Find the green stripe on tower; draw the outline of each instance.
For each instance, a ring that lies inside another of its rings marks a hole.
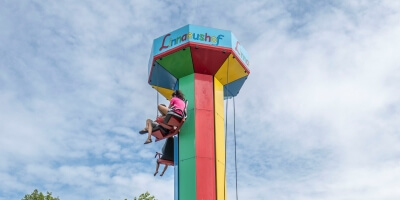
[[[190,75],[183,77],[179,79],[179,88],[184,94],[189,103],[188,108],[188,116],[185,122],[182,127],[178,137],[179,141],[179,199],[188,199],[196,199],[196,178],[195,149],[195,114],[194,105],[195,107],[194,76],[196,74],[190,74]]]

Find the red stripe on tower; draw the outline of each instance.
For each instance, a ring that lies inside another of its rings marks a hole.
[[[196,123],[195,127],[196,131],[195,137],[196,171],[196,199],[216,199],[215,166],[215,146],[214,117],[213,76],[211,75],[199,74],[195,73],[195,113]]]

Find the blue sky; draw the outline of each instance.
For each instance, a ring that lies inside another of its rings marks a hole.
[[[152,177],[155,161],[153,155],[163,146],[161,142],[143,145],[145,138],[137,133],[143,127],[145,119],[156,114],[157,95],[147,83],[147,67],[153,39],[188,24],[200,25],[232,31],[250,55],[251,73],[235,100],[236,110],[238,185],[239,199],[320,200],[343,200],[352,199],[375,200],[396,200],[400,198],[400,78],[400,4],[396,1],[368,1],[364,0],[344,1],[246,1],[242,0],[226,1],[87,1],[22,1],[0,0],[0,200],[19,199],[36,188],[43,192],[49,191],[64,200],[132,199],[147,190],[161,200],[173,198],[173,170],[169,169],[163,177]],[[233,154],[233,107],[230,99],[228,114],[228,171],[227,175],[229,199],[235,199],[235,174]]]

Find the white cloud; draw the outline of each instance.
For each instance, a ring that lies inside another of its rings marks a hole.
[[[237,154],[239,197],[247,199],[398,199],[400,142],[398,122],[400,118],[400,71],[399,46],[400,4],[392,1],[354,1],[309,3],[305,1],[263,2],[255,1],[207,2],[118,2],[77,1],[72,3],[54,2],[3,2],[0,11],[0,155],[0,178],[5,184],[0,185],[0,199],[17,199],[37,188],[45,193],[46,189],[62,199],[115,199],[132,198],[147,190],[160,199],[173,199],[173,170],[169,169],[164,177],[153,177],[154,155],[162,146],[160,142],[142,146],[146,136],[137,135],[137,130],[143,128],[145,119],[155,114],[156,94],[147,84],[147,65],[151,42],[154,38],[189,23],[231,30],[249,52],[251,60],[251,73],[236,100]],[[233,114],[231,106],[228,117],[229,125],[227,172],[229,198],[235,198],[235,176],[232,127]]]

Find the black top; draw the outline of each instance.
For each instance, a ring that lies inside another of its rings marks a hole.
[[[161,159],[166,160],[174,161],[174,141],[173,137],[168,137],[170,138],[167,138],[165,143],[162,149],[162,154]]]

